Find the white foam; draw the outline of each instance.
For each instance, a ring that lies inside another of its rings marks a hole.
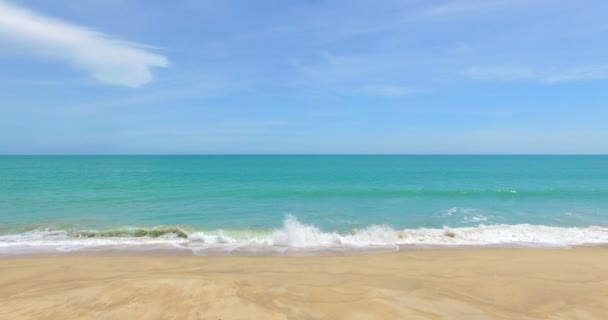
[[[314,226],[301,223],[293,216],[286,216],[282,227],[271,232],[261,233],[225,232],[221,230],[210,232],[197,232],[189,234],[187,239],[168,236],[155,238],[143,237],[100,237],[92,238],[72,237],[65,231],[49,229],[40,229],[19,234],[0,236],[0,254],[12,254],[46,252],[69,252],[99,248],[111,248],[118,250],[156,247],[166,249],[189,250],[195,254],[206,254],[236,252],[245,252],[253,254],[278,253],[293,251],[302,251],[317,252],[341,250],[346,251],[376,250],[380,247],[390,251],[399,246],[489,246],[515,245],[522,246],[561,246],[604,245],[608,244],[608,228],[599,226],[581,227],[556,227],[524,224],[512,225],[480,225],[476,227],[429,229],[425,228],[397,230],[385,225],[374,225],[361,229],[354,229],[347,233],[325,232]]]
[[[478,224],[483,223],[488,221],[490,219],[479,209],[474,208],[458,207],[453,207],[448,209],[443,212],[442,216],[447,218],[451,217],[454,218],[461,217],[460,222],[466,224]]]
[[[41,228],[19,234],[5,235],[0,236],[0,255],[5,254],[36,253],[55,252],[71,252],[86,249],[100,247],[104,246],[109,247],[134,246],[147,245],[181,243],[180,239],[168,236],[155,238],[139,237],[123,237],[101,238],[78,238],[70,237],[67,231],[48,228]]]

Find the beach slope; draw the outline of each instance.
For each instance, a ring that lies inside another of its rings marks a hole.
[[[159,256],[74,256],[0,258],[0,319],[304,319],[608,319],[608,247],[584,247],[572,249],[426,249],[384,254],[326,257],[193,257]]]

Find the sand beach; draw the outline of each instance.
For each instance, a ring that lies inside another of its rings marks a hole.
[[[608,247],[580,247],[571,249],[494,248],[470,249],[422,249],[380,254],[304,257],[198,257],[147,255],[137,256],[78,256],[74,255],[0,258],[0,316],[4,319],[362,319],[608,319]]]

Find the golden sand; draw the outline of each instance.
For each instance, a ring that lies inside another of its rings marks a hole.
[[[258,257],[90,256],[7,258],[0,259],[0,319],[298,319],[608,319],[608,247],[569,249],[471,249],[415,250],[396,253],[334,257]]]

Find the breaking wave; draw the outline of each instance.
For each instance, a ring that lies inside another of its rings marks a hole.
[[[0,255],[87,251],[115,251],[166,250],[198,255],[229,254],[254,254],[258,255],[300,253],[319,254],[337,252],[394,251],[404,247],[453,246],[539,246],[561,247],[588,245],[608,245],[608,227],[595,226],[585,227],[557,227],[525,224],[511,225],[480,225],[476,227],[468,227],[432,229],[426,228],[397,230],[385,225],[374,225],[344,233],[323,231],[317,227],[301,223],[295,216],[287,216],[281,228],[273,230],[234,230],[192,231],[188,228],[173,226],[164,226],[152,228],[124,228],[104,231],[88,230],[59,230],[51,228],[42,228],[16,234],[0,235]]]

